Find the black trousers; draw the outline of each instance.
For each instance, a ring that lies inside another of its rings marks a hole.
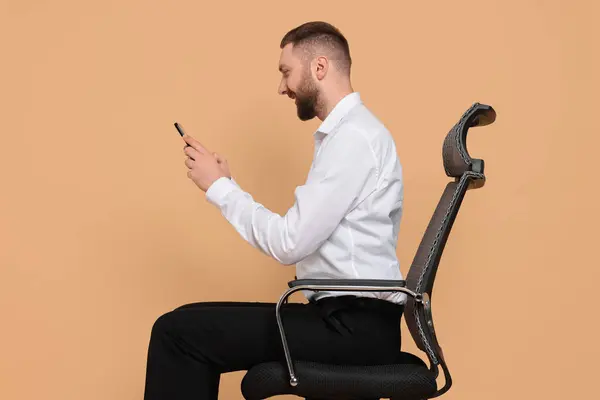
[[[220,374],[235,371],[247,370],[257,363],[279,360],[285,364],[285,358],[275,315],[275,303],[208,302],[184,305],[159,317],[153,325],[148,352],[144,400],[217,400],[220,378]],[[282,305],[281,316],[293,360],[309,360],[327,363],[352,364],[381,364],[395,361],[401,347],[400,330],[400,319],[404,307],[380,300],[343,296],[307,303],[289,303]]]

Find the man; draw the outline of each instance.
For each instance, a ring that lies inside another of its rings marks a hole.
[[[396,244],[403,203],[402,171],[393,139],[382,123],[368,110],[352,87],[350,79],[351,59],[347,39],[334,27],[321,21],[304,24],[288,32],[281,41],[279,93],[294,100],[299,118],[306,121],[316,117],[322,122],[314,137],[315,150],[313,162],[305,184],[295,189],[296,203],[282,217],[258,203],[233,180],[226,160],[208,150],[192,137],[185,136],[188,176],[206,195],[207,201],[216,206],[242,237],[252,245],[285,265],[295,264],[297,278],[402,279],[396,254]],[[158,318],[153,327],[149,346],[145,394],[145,400],[172,399],[217,399],[220,373],[246,370],[258,363],[275,360],[285,361],[275,316],[275,304],[253,303],[215,302],[185,305]],[[306,293],[309,303],[284,304],[282,318],[293,358],[333,363],[362,364],[392,362],[400,349],[400,319],[405,299],[404,294],[321,292]]]

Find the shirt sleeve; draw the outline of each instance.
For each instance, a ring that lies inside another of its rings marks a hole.
[[[283,216],[271,211],[256,201],[235,182],[227,178],[220,178],[209,187],[206,193],[207,200],[219,208],[222,214],[248,243],[285,265],[295,264],[318,249],[334,231],[348,212],[374,190],[378,172],[375,158],[367,141],[360,132],[351,129],[339,132],[323,145],[318,158],[310,171],[305,184],[295,189],[295,203]]]

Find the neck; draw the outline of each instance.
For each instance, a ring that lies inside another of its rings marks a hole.
[[[354,92],[351,84],[349,81],[345,81],[333,86],[332,88],[328,90],[323,92],[321,97],[319,100],[320,105],[318,108],[317,117],[322,121],[326,118],[336,105],[346,96]]]

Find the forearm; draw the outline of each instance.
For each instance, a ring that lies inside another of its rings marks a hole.
[[[286,219],[280,215],[269,210],[261,204],[255,201],[251,195],[240,188],[234,180],[220,179],[211,186],[206,193],[208,201],[220,209],[221,213],[236,230],[249,244],[285,265],[293,264],[298,261],[298,254],[301,252],[294,239],[295,228],[288,226]]]

